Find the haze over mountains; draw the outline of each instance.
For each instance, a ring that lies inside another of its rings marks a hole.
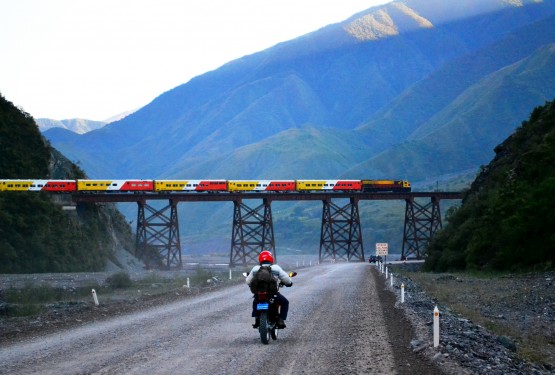
[[[111,123],[119,120],[134,112],[132,111],[126,111],[126,112],[116,115],[102,121],[97,121],[78,118],[58,120],[46,118],[39,118],[35,120],[41,132],[44,132],[49,129],[54,128],[60,128],[68,130],[78,134],[82,134],[101,128],[110,123]]]
[[[229,63],[162,94],[146,106],[121,120],[82,135],[55,127],[44,132],[51,143],[71,160],[78,162],[91,178],[306,178],[408,178],[418,187],[418,181],[432,180],[476,170],[491,160],[494,148],[528,117],[533,108],[555,98],[555,2],[550,0],[408,0],[396,1],[361,12],[348,19]]]

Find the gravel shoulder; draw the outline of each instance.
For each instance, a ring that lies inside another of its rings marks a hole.
[[[465,274],[443,274],[423,273],[409,265],[389,266],[394,274],[394,284],[386,283],[386,287],[400,297],[402,283],[405,291],[405,303],[401,304],[398,299],[397,306],[403,309],[415,328],[417,337],[412,343],[413,349],[432,359],[441,369],[450,365],[450,373],[477,374],[555,374],[555,294],[553,290],[555,273],[536,273],[488,276],[476,276]],[[433,309],[437,306],[440,311],[440,345],[433,349]],[[385,273],[380,276],[385,279]]]

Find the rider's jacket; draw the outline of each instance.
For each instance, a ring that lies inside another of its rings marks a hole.
[[[287,272],[284,271],[279,265],[275,264],[267,263],[266,262],[261,264],[271,266],[272,274],[276,280],[282,283],[287,286],[292,284],[292,281]],[[254,275],[260,269],[260,265],[258,265],[253,267],[245,281],[249,286],[253,279]]]

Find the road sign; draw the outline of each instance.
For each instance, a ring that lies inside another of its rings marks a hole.
[[[388,243],[376,243],[376,255],[379,256],[387,256],[388,254]]]

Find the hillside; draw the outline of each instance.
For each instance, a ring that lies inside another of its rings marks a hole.
[[[112,206],[81,205],[76,211],[66,212],[61,206],[72,204],[67,198],[38,193],[0,192],[0,273],[23,273],[101,271],[111,262],[121,267],[114,250],[124,248],[133,252],[133,241],[130,230],[123,216]],[[84,174],[79,167],[69,161],[42,138],[33,118],[29,114],[22,112],[0,95],[0,147],[3,151],[0,157],[0,176],[11,179],[26,178],[62,179],[83,178]]]
[[[555,218],[552,213],[555,208],[555,101],[534,109],[529,119],[518,128],[515,133],[494,149],[496,156],[488,165],[484,166],[464,198],[462,206],[449,214],[447,226],[439,232],[428,249],[426,268],[430,270],[479,269],[487,269],[506,270],[551,269],[555,267],[555,238],[552,231],[555,226]]]

